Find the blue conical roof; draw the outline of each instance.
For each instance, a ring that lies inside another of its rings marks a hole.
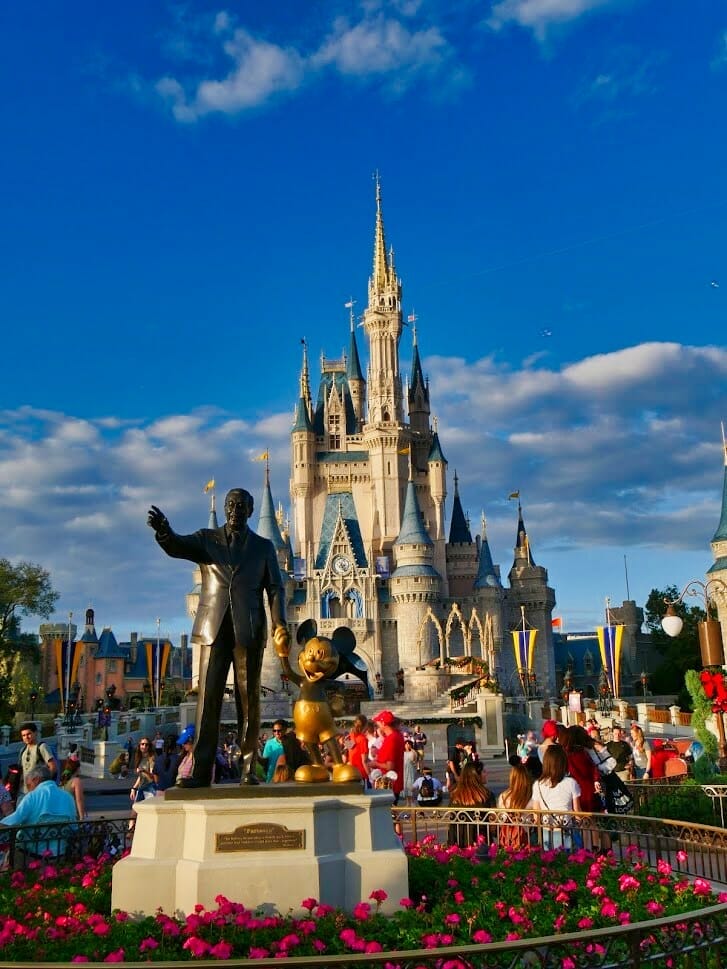
[[[484,516],[478,568],[478,572],[474,584],[474,588],[500,587],[501,584],[494,566],[490,549],[484,525]]]
[[[396,540],[395,545],[413,544],[434,545],[425,528],[413,481],[408,481],[404,509],[400,531]]]
[[[441,446],[437,432],[435,430],[433,437],[428,457],[428,462],[433,462],[440,461],[438,462],[448,463],[442,452]]]
[[[286,542],[282,537],[275,512],[269,481],[269,477],[266,473],[266,480],[258,522],[257,533],[271,541],[277,551],[286,549]]]
[[[309,432],[313,430],[308,411],[308,408],[305,399],[301,396],[298,400],[296,407],[292,431],[305,431]]]
[[[119,645],[113,632],[110,627],[105,627],[102,631],[99,641],[98,649],[95,656],[96,659],[107,658],[107,659],[118,658],[125,658],[125,653]]]
[[[346,375],[349,380],[353,379],[363,381],[364,379],[359,357],[356,338],[355,334],[355,330],[352,325],[350,336],[349,355],[348,353]]]
[[[472,543],[472,537],[461,503],[458,490],[458,478],[455,472],[454,482],[455,486],[452,515],[450,526],[449,544],[457,544]]]

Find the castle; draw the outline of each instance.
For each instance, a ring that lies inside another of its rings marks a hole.
[[[450,514],[448,510],[448,467],[431,408],[430,389],[421,364],[415,318],[410,317],[412,340],[409,382],[402,381],[400,346],[405,324],[402,311],[402,283],[395,269],[393,248],[387,250],[380,184],[377,179],[372,273],[368,283],[368,302],[360,322],[368,344],[368,363],[364,377],[351,302],[348,353],[341,359],[321,358],[321,375],[316,398],[311,393],[308,353],[305,342],[291,437],[292,539],[281,531],[267,476],[257,530],[275,543],[288,584],[288,619],[293,627],[312,617],[324,635],[345,624],[356,637],[356,653],[386,697],[404,688],[407,697],[422,698],[431,681],[418,674],[468,655],[482,660],[505,693],[522,694],[509,631],[515,628],[538,629],[532,677],[527,689],[549,697],[556,689],[551,622],[556,593],[549,587],[547,570],[534,561],[519,501],[513,563],[505,587],[491,554],[483,517],[480,534],[474,536],[462,505],[456,472]],[[278,681],[272,649],[267,651],[263,682]]]

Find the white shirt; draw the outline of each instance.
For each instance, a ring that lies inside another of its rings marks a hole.
[[[574,811],[574,798],[581,796],[581,789],[577,782],[569,776],[565,776],[554,788],[538,780],[533,784],[533,798],[534,806],[539,806],[544,810]]]

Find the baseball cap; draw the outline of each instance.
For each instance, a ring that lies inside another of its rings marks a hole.
[[[390,725],[394,722],[395,718],[392,712],[388,710],[381,711],[372,718],[374,722],[386,725]]]
[[[544,739],[551,738],[556,738],[558,734],[557,723],[555,720],[548,720],[544,722],[542,729],[542,735]]]

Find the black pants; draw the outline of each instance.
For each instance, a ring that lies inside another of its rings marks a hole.
[[[203,784],[211,783],[219,738],[220,716],[229,669],[233,665],[238,719],[238,741],[242,750],[243,773],[254,773],[261,714],[260,707],[261,674],[264,643],[244,645],[236,644],[230,613],[228,609],[214,643],[200,647],[199,690],[197,710],[193,778]]]

